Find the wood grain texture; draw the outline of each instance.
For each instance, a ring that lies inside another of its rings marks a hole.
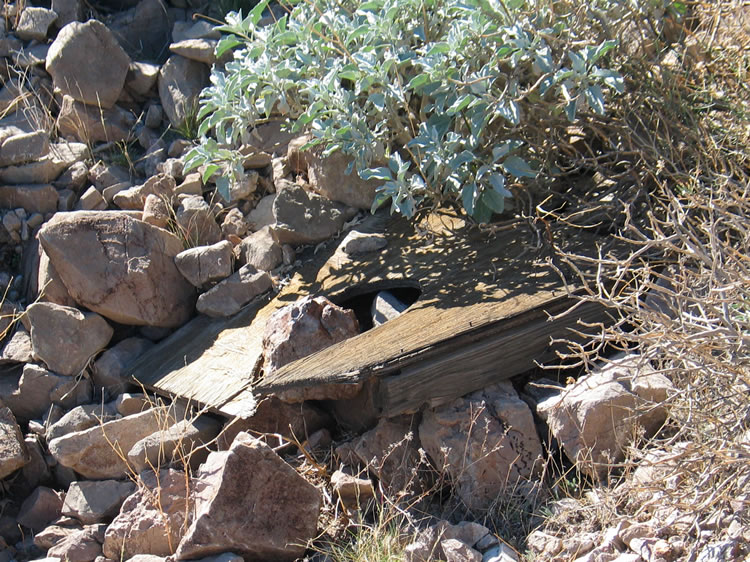
[[[189,399],[231,416],[251,413],[256,395],[275,393],[290,399],[320,398],[321,392],[351,396],[368,378],[389,376],[379,400],[382,409],[401,408],[395,395],[403,390],[395,380],[407,374],[402,387],[413,393],[427,373],[426,361],[433,360],[449,365],[453,357],[464,362],[459,349],[478,345],[481,350],[485,339],[506,335],[517,329],[519,336],[514,354],[519,365],[528,365],[538,354],[537,338],[544,338],[544,345],[556,328],[539,321],[546,308],[558,310],[569,291],[546,263],[551,256],[549,235],[520,223],[490,236],[448,214],[434,215],[417,226],[402,219],[378,215],[368,218],[356,230],[384,233],[389,243],[383,251],[351,257],[336,249],[338,241],[332,241],[310,261],[273,297],[258,299],[230,320],[209,320],[200,316],[143,356],[129,371],[143,386]],[[259,367],[262,336],[266,321],[273,311],[308,294],[323,295],[338,303],[360,294],[402,286],[417,287],[422,291],[420,299],[398,318],[265,375],[258,381],[252,380]],[[554,231],[554,244],[570,251],[594,250],[598,239],[581,231],[559,228]],[[450,367],[439,367],[438,376],[459,377]],[[560,324],[559,329],[567,332],[568,325]]]

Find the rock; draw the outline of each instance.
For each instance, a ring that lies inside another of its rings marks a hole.
[[[125,499],[135,491],[135,484],[129,481],[104,480],[102,481],[87,481],[73,482],[68,489],[61,511],[63,515],[73,517],[85,524],[93,524],[107,521],[116,515]]]
[[[115,413],[108,407],[98,404],[89,404],[75,407],[66,413],[47,430],[46,437],[47,442],[71,433],[80,432],[107,422],[115,418]]]
[[[58,492],[46,487],[41,486],[36,488],[28,498],[22,503],[17,519],[20,524],[33,530],[41,530],[45,527],[52,521],[60,517],[63,501],[61,496]]]
[[[57,26],[62,28],[69,23],[76,21],[81,21],[83,18],[83,7],[82,0],[52,0],[51,5],[52,10],[57,14]]]
[[[127,453],[129,463],[138,472],[148,469],[155,470],[176,462],[195,467],[206,458],[208,451],[205,446],[218,436],[220,427],[218,423],[206,417],[200,417],[193,420],[182,420],[166,429],[155,433],[137,442]]]
[[[250,265],[245,265],[236,272],[199,297],[196,308],[200,313],[215,317],[221,317],[230,316],[238,312],[246,304],[256,297],[272,288],[272,281],[267,272],[260,272]]]
[[[114,396],[123,392],[130,382],[125,375],[125,368],[140,355],[153,346],[152,342],[143,338],[132,337],[121,341],[103,353],[94,364],[92,370],[92,379],[94,384],[105,389],[108,396]]]
[[[160,69],[160,65],[143,62],[131,62],[125,84],[126,88],[137,95],[143,96],[147,95],[152,88],[156,85]]]
[[[191,39],[199,39],[203,38],[212,39],[219,39],[221,35],[214,25],[204,19],[200,19],[194,23],[190,21],[175,21],[172,31],[172,37],[173,41],[178,42]]]
[[[545,533],[539,530],[535,530],[530,533],[527,538],[527,546],[530,552],[538,557],[536,559],[550,559],[563,550],[562,540],[554,536]]]
[[[247,215],[246,219],[249,229],[253,231],[257,231],[263,228],[263,227],[273,225],[275,221],[273,210],[273,205],[276,198],[276,194],[272,194],[264,197],[259,201],[254,209]]]
[[[229,451],[211,453],[199,470],[196,479],[195,504],[195,517],[178,547],[175,558],[183,560],[229,551],[235,552],[247,559],[292,560],[304,554],[306,542],[315,537],[321,502],[320,492],[287,464],[263,442],[242,432],[235,439]],[[245,517],[238,518],[237,513],[242,513]]]
[[[6,335],[6,331],[10,328],[17,314],[20,313],[19,306],[9,300],[0,299],[0,340]],[[7,281],[0,281],[0,289],[4,292],[10,289],[10,276],[8,276]]]
[[[164,416],[165,412],[153,409],[141,413],[110,421],[83,431],[67,434],[49,442],[49,451],[59,464],[73,469],[82,476],[89,479],[118,479],[128,475],[130,470],[124,457],[138,441],[159,430],[165,423]],[[120,454],[115,454],[113,447],[116,447]]]
[[[81,196],[74,210],[103,210],[107,208],[107,202],[99,191],[94,186],[90,186]]]
[[[175,194],[198,195],[198,196],[202,195],[202,181],[199,173],[193,173],[186,175],[182,183],[175,188]]]
[[[175,264],[182,275],[195,287],[202,288],[224,279],[232,274],[233,248],[230,242],[224,240],[210,246],[202,246],[189,249],[179,253],[175,258]]]
[[[289,141],[287,151],[286,163],[291,170],[297,174],[306,173],[308,169],[308,165],[307,156],[309,152],[300,150],[301,148],[312,140],[314,140],[312,136],[307,134],[295,138]],[[282,177],[287,174],[281,173],[278,177]],[[278,176],[274,175],[275,179]]]
[[[519,558],[516,552],[508,546],[504,544],[500,544],[487,552],[486,552],[482,558],[482,562],[518,562]]]
[[[349,255],[353,255],[378,251],[387,246],[387,240],[384,235],[376,233],[364,233],[352,230],[345,237],[339,246],[343,252]]]
[[[45,155],[49,149],[49,132],[42,130],[26,133],[22,133],[5,138],[0,144],[0,166],[7,166],[21,164],[35,160]]]
[[[58,193],[52,185],[0,185],[0,208],[10,209],[15,208],[22,208],[31,213],[39,213],[44,214],[56,212],[58,204]]]
[[[30,457],[26,448],[23,435],[12,412],[0,402],[0,479],[4,479],[18,469],[22,467],[30,461]]]
[[[443,551],[446,562],[482,562],[482,555],[477,551],[471,548],[467,545],[456,539],[448,539],[441,541],[440,546]]]
[[[111,22],[109,26],[112,33],[127,54],[134,59],[156,60],[163,61],[170,41],[171,29],[170,16],[167,7],[162,0],[141,0],[135,7],[117,14]]]
[[[24,364],[23,373],[18,384],[18,388],[12,395],[4,397],[7,404],[16,416],[25,420],[40,419],[48,413],[53,403],[65,397],[67,406],[72,407],[77,406],[76,402],[90,397],[90,387],[86,393],[86,389],[89,385],[88,381],[71,379],[71,377],[59,375],[32,363]],[[83,390],[82,395],[78,393]],[[76,388],[79,384],[81,388]]]
[[[379,182],[375,180],[366,181],[361,179],[354,169],[349,175],[345,172],[352,162],[352,158],[338,151],[326,157],[322,156],[324,149],[319,146],[308,150],[305,156],[307,163],[307,171],[310,184],[314,190],[329,199],[351,207],[368,210],[371,208]]]
[[[635,433],[636,425],[645,428],[646,438],[650,438],[666,419],[666,409],[660,405],[674,389],[667,378],[641,366],[638,357],[628,356],[610,362],[569,386],[558,395],[547,399],[537,405],[537,412],[547,423],[552,433],[561,444],[567,456],[578,464],[579,468],[589,474],[602,478],[606,477],[609,465],[623,458],[624,448]]]
[[[162,67],[159,74],[158,85],[159,94],[162,105],[173,127],[180,127],[184,122],[187,116],[196,111],[198,97],[203,88],[209,83],[209,71],[206,65],[178,55],[172,55]]]
[[[267,322],[263,337],[263,348],[264,370],[267,374],[291,362],[359,334],[359,326],[354,312],[337,306],[324,297],[315,297],[307,296],[274,312]]]
[[[357,507],[366,502],[374,497],[374,491],[371,479],[358,478],[337,470],[331,475],[331,483],[333,490],[345,505],[351,507]]]
[[[169,47],[170,52],[198,62],[204,63],[210,66],[216,61],[215,51],[218,41],[213,39],[186,39],[173,43]]]
[[[113,198],[114,203],[123,209],[136,210],[140,210],[144,209],[146,200],[148,196],[153,195],[161,199],[165,202],[165,206],[170,207],[176,185],[174,178],[164,174],[152,175],[144,184],[137,186],[118,192]]]
[[[68,292],[59,275],[40,245],[39,248],[39,262],[37,280],[37,285],[39,289],[38,299],[43,302],[49,302],[63,306],[74,307],[76,304]]]
[[[130,136],[131,129],[135,122],[135,117],[129,112],[115,105],[109,108],[102,108],[91,106],[75,101],[71,96],[64,95],[56,124],[60,134],[64,136],[70,136],[83,143],[108,142],[117,142],[127,140]]]
[[[247,170],[260,169],[265,168],[270,165],[272,165],[273,159],[272,155],[263,151],[258,151],[253,145],[244,145],[239,148],[239,152],[243,155],[243,168]]]
[[[57,20],[57,14],[52,10],[44,8],[27,6],[23,11],[14,32],[21,40],[34,40],[44,42],[46,38],[49,27]]]
[[[399,300],[389,291],[380,291],[377,294],[371,306],[371,314],[374,326],[378,326],[397,317],[409,307]]]
[[[8,341],[5,344],[0,355],[0,364],[7,363],[24,363],[33,361],[31,337],[23,326],[19,326]]]
[[[120,46],[111,32],[103,23],[92,19],[85,23],[73,22],[63,27],[50,47],[46,62],[46,70],[52,76],[55,88],[79,102],[100,108],[109,109],[115,104],[123,87],[130,62],[130,58]]]
[[[41,549],[45,551],[59,543],[72,534],[82,530],[78,527],[74,527],[57,525],[52,525],[48,526],[43,530],[35,534],[34,539],[34,544]]]
[[[117,412],[124,416],[132,415],[146,410],[153,406],[154,404],[153,400],[145,394],[139,393],[132,394],[130,393],[122,393],[114,401],[114,406]]]
[[[63,375],[78,375],[95,354],[106,346],[113,334],[113,328],[98,314],[90,312],[84,313],[77,309],[49,303],[36,302],[25,311],[31,324],[31,337],[34,354],[44,361],[51,369]]]
[[[124,501],[120,512],[106,530],[103,546],[103,555],[115,560],[127,560],[138,554],[148,554],[160,556],[167,556],[173,553],[182,535],[185,518],[189,510],[185,473],[169,469],[161,471],[158,475],[150,471],[141,474],[138,490]]]
[[[154,194],[149,194],[146,198],[144,205],[142,220],[147,223],[160,228],[166,228],[168,224],[170,216],[170,209],[164,199]]]
[[[254,171],[250,171],[245,173],[239,182],[230,182],[229,187],[229,202],[225,198],[217,189],[217,194],[220,201],[226,204],[232,204],[244,199],[247,199],[256,191],[259,177],[258,173]]]
[[[54,182],[56,187],[71,187],[79,191],[81,184],[76,185],[71,173],[71,179],[59,176],[65,169],[87,157],[88,149],[85,144],[72,142],[50,143],[48,152],[44,155],[32,162],[7,167],[0,169],[0,182],[5,182],[11,184],[43,184]],[[85,170],[85,165],[81,164]]]
[[[183,249],[179,239],[168,232],[137,220],[121,212],[112,211],[82,212],[56,214],[39,232],[40,241],[72,297],[80,304],[113,321],[125,324],[170,327],[182,325],[192,314],[195,296],[194,289],[182,276],[174,265],[174,257]]]
[[[93,562],[96,558],[102,554],[102,544],[105,527],[104,525],[91,525],[73,533],[64,538],[54,546],[47,553],[49,557],[56,558],[60,560],[82,562]]]
[[[374,475],[378,477],[384,487],[393,491],[399,491],[408,492],[421,486],[416,473],[420,464],[419,445],[415,441],[410,421],[403,418],[397,418],[391,419],[381,418],[376,427],[364,433],[351,444],[351,449],[353,453]]]
[[[278,242],[293,244],[308,244],[317,243],[329,238],[341,229],[345,221],[351,219],[357,211],[314,194],[309,194],[300,186],[294,184],[278,193],[273,204],[273,211],[275,223],[274,229],[277,234]]]
[[[242,213],[238,208],[233,208],[228,211],[223,220],[221,226],[222,233],[224,237],[231,235],[241,237],[247,233],[248,225],[245,221]]]
[[[181,235],[186,239],[191,246],[215,244],[221,240],[221,231],[210,208],[204,199],[200,196],[195,195],[193,196],[184,196],[180,198],[180,203],[176,212],[176,221],[181,231]]]
[[[510,382],[502,382],[439,407],[425,411],[419,429],[421,443],[438,470],[448,475],[455,487],[457,494],[469,509],[481,510],[489,508],[500,494],[509,489],[528,492],[531,483],[538,473],[542,451],[530,409],[517,395]]]
[[[239,261],[242,265],[249,264],[262,271],[271,271],[282,263],[282,249],[276,238],[275,234],[271,227],[264,227],[242,240],[238,248],[239,254]]]
[[[124,182],[130,182],[130,172],[126,169],[117,165],[113,164],[108,165],[103,162],[98,162],[88,170],[88,180],[92,183],[101,191],[108,187]]]
[[[145,118],[145,123],[146,127],[153,129],[158,129],[161,125],[163,118],[163,112],[161,106],[156,104],[148,107]]]

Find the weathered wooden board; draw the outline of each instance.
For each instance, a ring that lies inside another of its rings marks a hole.
[[[357,230],[385,233],[389,245],[380,252],[351,257],[338,250],[334,241],[296,274],[274,299],[267,297],[253,303],[230,320],[196,319],[139,359],[129,372],[148,388],[189,399],[229,415],[242,415],[252,411],[256,394],[275,393],[295,400],[323,398],[332,394],[344,397],[354,394],[366,380],[376,377],[381,381],[377,399],[382,410],[392,412],[413,407],[414,398],[431,399],[420,392],[424,380],[432,380],[439,387],[439,378],[464,381],[457,387],[449,385],[445,391],[453,392],[495,376],[479,364],[485,359],[497,362],[497,355],[485,353],[495,347],[483,341],[499,338],[512,352],[504,351],[518,369],[544,354],[551,335],[563,335],[579,316],[554,323],[546,322],[545,310],[558,311],[567,305],[567,288],[545,262],[549,255],[549,232],[518,223],[493,234],[487,235],[449,215],[435,215],[417,227],[404,220],[380,216],[370,217]],[[339,303],[357,295],[381,289],[407,286],[420,288],[422,294],[418,301],[397,319],[288,365],[260,379],[261,338],[267,319],[275,310],[308,294],[322,294]],[[569,250],[593,249],[598,239],[579,231],[559,229],[553,232],[554,243]],[[477,357],[470,366],[475,379],[456,374],[455,361],[464,362],[470,357]],[[601,319],[601,310],[586,310],[582,317],[589,321]]]

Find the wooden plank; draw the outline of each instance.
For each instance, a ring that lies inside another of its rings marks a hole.
[[[405,413],[416,412],[424,405],[434,406],[517,375],[534,367],[536,363],[553,359],[555,355],[550,340],[565,337],[573,339],[570,329],[575,327],[581,322],[604,322],[608,320],[602,307],[594,303],[586,303],[571,314],[551,321],[541,310],[532,311],[503,324],[502,331],[477,342],[417,363],[391,376],[380,378],[374,404],[382,415],[389,417]],[[563,306],[567,307],[570,303],[566,300],[548,308],[546,312],[555,313]]]

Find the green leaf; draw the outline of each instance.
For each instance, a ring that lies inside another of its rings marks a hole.
[[[220,166],[216,164],[208,164],[205,169],[202,176],[202,180],[204,184],[208,183],[209,179],[220,169]]]
[[[216,179],[216,187],[219,194],[227,201],[231,201],[230,186],[230,178],[227,176],[222,176]]]
[[[601,88],[598,84],[594,84],[584,90],[584,94],[589,105],[598,115],[605,115],[604,97]]]
[[[516,177],[526,177],[535,178],[539,172],[533,170],[524,159],[514,155],[510,155],[505,159],[502,165],[507,172]]]
[[[477,192],[477,187],[475,183],[471,183],[464,186],[461,191],[461,195],[462,205],[469,215],[473,215],[476,201],[478,193]]]
[[[389,181],[393,179],[391,173],[389,169],[385,167],[379,167],[375,168],[371,168],[360,171],[359,174],[360,178],[366,181],[371,179],[380,180],[387,180]]]
[[[484,190],[481,195],[481,202],[488,207],[495,213],[502,213],[505,208],[505,199],[503,195],[494,190]]]
[[[428,83],[430,79],[428,74],[419,74],[410,80],[407,86],[408,89],[415,90]]]
[[[385,95],[381,93],[371,93],[368,98],[379,111],[384,111],[386,107]]]
[[[494,191],[495,191],[504,197],[512,197],[512,193],[505,187],[505,178],[500,174],[494,173],[489,176],[490,185],[491,185]]]

